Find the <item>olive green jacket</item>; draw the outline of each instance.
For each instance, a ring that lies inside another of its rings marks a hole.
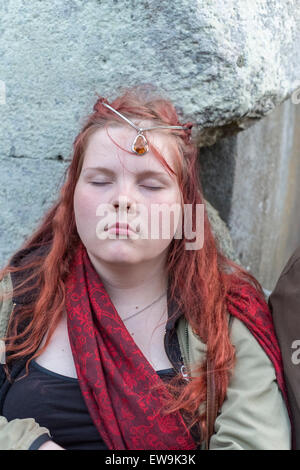
[[[215,422],[214,433],[210,439],[209,450],[274,450],[291,448],[291,428],[286,406],[276,380],[275,371],[272,363],[259,344],[247,328],[240,320],[233,318],[230,334],[232,342],[236,349],[236,364],[233,375],[230,381],[226,397]],[[50,431],[46,428],[42,427],[33,419],[15,419],[7,423],[6,417],[0,416],[0,450],[27,450],[36,439],[46,433],[51,437]],[[183,360],[187,369],[194,364],[198,364],[205,360],[206,347],[197,335],[195,335],[183,316],[177,322],[176,330]],[[0,338],[5,336],[9,318],[13,308],[12,299],[0,302]],[[9,274],[0,281],[0,300],[3,293],[12,291],[12,283]]]

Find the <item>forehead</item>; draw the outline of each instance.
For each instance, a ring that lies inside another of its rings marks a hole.
[[[108,126],[107,131],[105,128],[97,129],[89,138],[84,157],[82,169],[87,167],[105,164],[105,166],[115,171],[124,166],[131,171],[152,170],[167,171],[155,156],[150,149],[145,155],[141,156],[130,153],[132,143],[137,135],[137,131],[129,126]],[[147,140],[157,148],[171,168],[175,171],[174,163],[175,153],[175,146],[174,137],[167,135],[168,131],[152,130],[145,133]],[[119,148],[112,140],[125,149],[126,151]],[[142,126],[146,127],[144,122]],[[149,127],[154,124],[150,123]]]

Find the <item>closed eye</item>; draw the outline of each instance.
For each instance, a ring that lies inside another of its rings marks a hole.
[[[143,187],[150,190],[159,190],[164,188],[161,187],[153,187],[149,186],[141,185]]]
[[[143,185],[140,185],[143,187],[150,190],[154,190],[152,191],[163,189],[162,187],[155,187]],[[92,185],[98,185],[103,186],[101,185],[111,184],[110,182],[91,182]]]

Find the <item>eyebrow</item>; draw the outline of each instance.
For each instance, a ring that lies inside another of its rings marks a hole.
[[[95,167],[88,167],[83,170],[83,174],[84,173],[90,170],[93,171],[106,174],[110,176],[114,176],[115,172],[114,171],[104,167],[97,166]],[[163,172],[151,170],[145,170],[135,173],[139,176],[149,177],[154,176],[159,176],[168,177],[168,174]]]

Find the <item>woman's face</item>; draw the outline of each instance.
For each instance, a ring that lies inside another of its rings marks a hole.
[[[133,155],[117,147],[109,137],[105,129],[98,129],[89,138],[80,175],[74,192],[74,208],[77,231],[88,252],[100,262],[123,264],[133,264],[152,259],[167,253],[167,249],[173,237],[179,222],[178,213],[173,217],[171,207],[181,208],[181,195],[176,176],[169,173],[149,150],[144,156]],[[147,139],[157,148],[174,171],[174,137],[155,130],[147,133]],[[121,147],[130,150],[137,132],[128,126],[111,126],[107,129],[110,135]],[[117,223],[128,223],[133,230],[118,233],[110,226]]]

